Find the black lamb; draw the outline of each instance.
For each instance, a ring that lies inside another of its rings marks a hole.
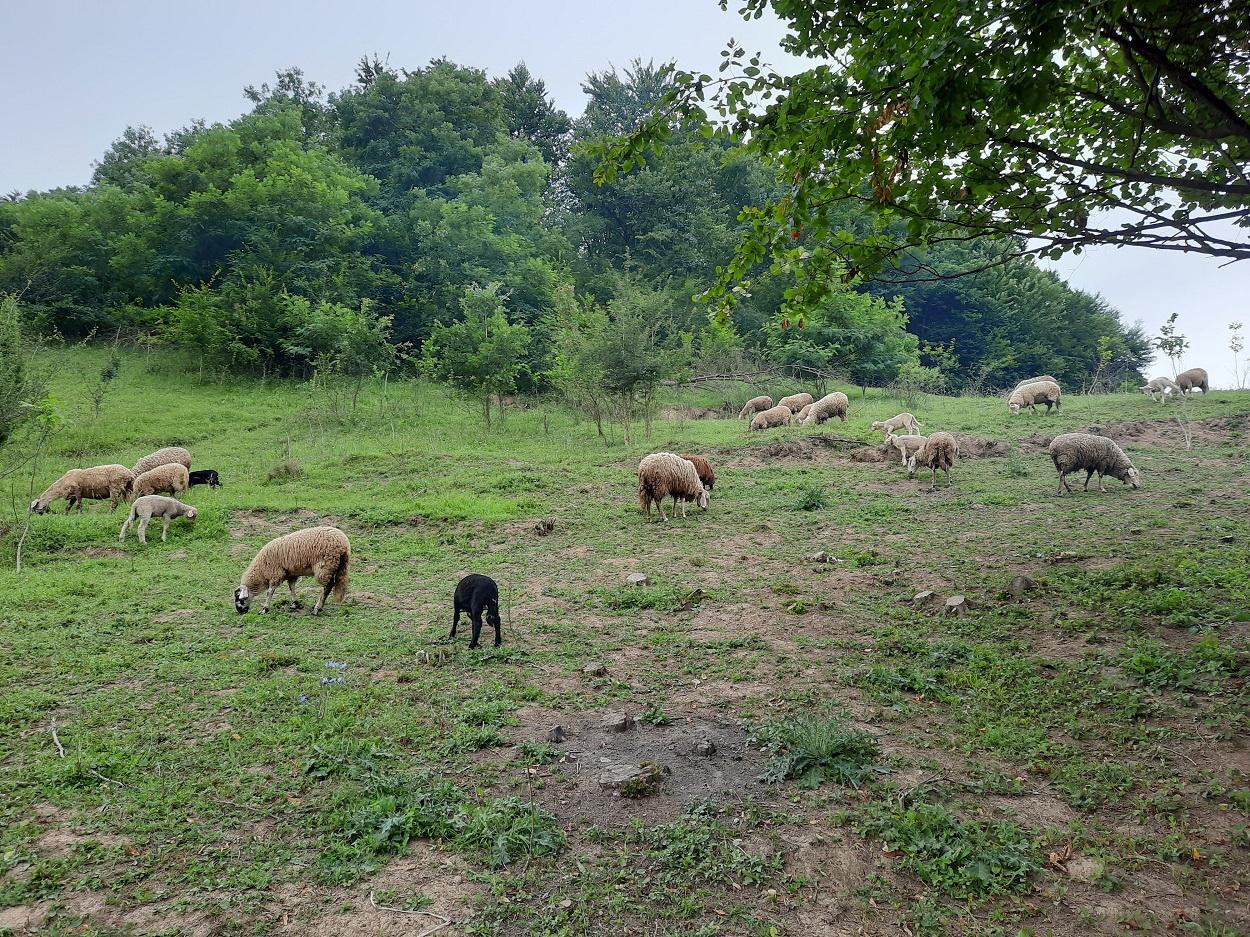
[[[472,623],[472,633],[470,649],[477,649],[483,622],[482,615],[485,610],[487,622],[495,629],[494,647],[498,647],[502,644],[498,586],[494,580],[486,576],[478,574],[471,574],[460,580],[454,594],[454,610],[453,623],[449,638],[455,638],[460,615],[463,611],[470,616]]]
[[[193,487],[197,485],[207,485],[213,489],[221,487],[221,483],[219,473],[215,470],[210,469],[190,471],[189,480],[189,485]]]

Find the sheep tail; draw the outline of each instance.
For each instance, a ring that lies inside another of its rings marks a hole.
[[[345,599],[350,577],[350,552],[344,552],[339,559],[339,564],[332,578],[334,596],[340,603]]]

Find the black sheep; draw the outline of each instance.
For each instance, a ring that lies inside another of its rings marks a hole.
[[[215,489],[221,486],[219,474],[216,470],[208,469],[202,470],[192,471],[189,476],[189,486],[204,485],[206,484]]]
[[[501,646],[501,620],[499,610],[499,594],[498,587],[494,580],[486,576],[478,574],[471,574],[460,580],[454,594],[454,610],[453,623],[449,638],[455,638],[460,615],[463,611],[470,616],[472,623],[472,635],[470,649],[477,649],[482,628],[482,615],[485,610],[487,622],[495,629],[494,647]]]

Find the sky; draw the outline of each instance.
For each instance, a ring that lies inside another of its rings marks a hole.
[[[216,0],[212,3],[171,0],[42,0],[36,3],[0,0],[0,35],[6,39],[0,62],[0,125],[0,194],[88,182],[93,163],[127,125],[149,125],[160,135],[197,119],[227,120],[247,109],[241,88],[269,80],[281,68],[296,66],[333,91],[352,82],[356,61],[374,53],[400,67],[417,67],[440,55],[500,75],[520,60],[545,81],[556,102],[574,116],[583,109],[582,81],[588,72],[627,66],[632,59],[675,60],[690,69],[714,70],[730,36],[783,69],[794,65],[776,46],[785,29],[770,17],[748,23],[709,0],[635,0],[612,3],[570,0],[462,0],[452,3],[423,0]],[[1206,366],[1216,386],[1235,384],[1227,334],[1229,321],[1250,322],[1250,264],[1227,266],[1199,256],[1126,248],[1097,248],[1054,265],[1073,285],[1100,294],[1153,335],[1173,311],[1191,346],[1183,364]],[[1157,362],[1153,373],[1168,373],[1167,362]]]

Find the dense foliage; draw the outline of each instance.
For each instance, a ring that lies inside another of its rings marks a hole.
[[[783,193],[773,168],[726,136],[706,136],[697,120],[673,120],[663,150],[604,185],[595,180],[599,151],[649,118],[673,90],[670,70],[644,63],[587,76],[585,111],[575,121],[554,105],[542,82],[520,64],[499,79],[442,59],[412,71],[362,59],[353,85],[332,94],[293,68],[244,93],[252,109],[227,124],[194,123],[159,140],[146,128],[129,128],[101,158],[89,186],[13,197],[0,203],[0,292],[16,295],[30,327],[71,337],[130,335],[188,350],[201,370],[341,378],[357,390],[366,377],[415,364],[480,395],[488,416],[492,399],[512,392],[556,389],[597,417],[624,424],[647,418],[659,384],[691,374],[743,372],[763,365],[885,384],[922,365],[923,341],[942,346],[952,389],[968,383],[964,371],[1003,385],[1029,370],[1048,370],[1079,383],[1094,371],[1102,338],[1121,350],[1130,369],[1145,351],[1113,311],[1023,261],[1006,274],[983,275],[954,290],[879,291],[855,286],[800,242],[776,258],[759,258],[732,306],[696,301],[733,257],[754,213]]]

